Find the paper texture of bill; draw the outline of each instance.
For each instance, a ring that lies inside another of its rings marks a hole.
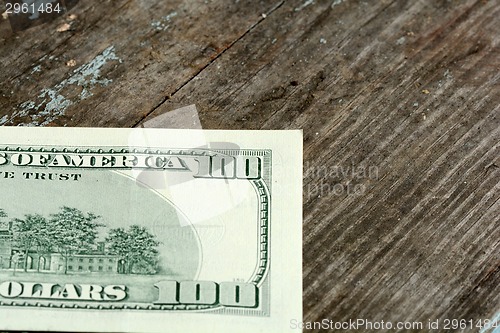
[[[8,128],[2,127],[0,133],[0,330],[12,330],[94,332],[291,332],[290,321],[302,319],[302,133],[298,131],[226,131],[131,129]]]

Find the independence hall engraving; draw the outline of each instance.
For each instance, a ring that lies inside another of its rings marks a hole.
[[[59,253],[54,252],[44,253],[29,250],[27,260],[24,253],[16,247],[13,240],[12,221],[5,225],[0,225],[0,270],[12,270],[14,269],[41,272],[54,273],[65,273],[66,258]],[[94,250],[79,253],[68,256],[67,273],[71,273],[75,274],[82,273],[104,273],[102,274],[124,273],[125,269],[124,264],[124,260],[120,260],[119,256],[114,255],[107,253],[105,242],[99,242]]]

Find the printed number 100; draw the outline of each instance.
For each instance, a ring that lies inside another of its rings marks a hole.
[[[154,285],[159,289],[159,299],[153,304],[162,305],[188,304],[201,305],[214,305],[218,304],[233,307],[243,307],[254,308],[258,306],[258,288],[253,284],[246,283],[224,282],[219,284],[209,281],[185,281],[181,282],[173,281],[162,281]]]

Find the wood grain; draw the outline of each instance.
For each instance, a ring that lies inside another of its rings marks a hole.
[[[0,24],[4,37],[0,41],[0,121],[1,125],[96,126],[135,127],[154,117],[186,105],[196,104],[203,128],[238,129],[304,129],[304,321],[315,321],[326,318],[338,321],[360,318],[372,320],[426,322],[437,319],[491,319],[500,309],[499,147],[500,75],[500,7],[497,1],[468,0],[376,1],[200,1],[83,1],[71,13],[78,15],[69,32],[57,33],[57,26],[68,21],[68,17],[10,36],[5,21]],[[52,98],[46,90],[58,92]],[[69,59],[78,64],[69,68]]]

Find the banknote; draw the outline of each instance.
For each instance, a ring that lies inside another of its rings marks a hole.
[[[1,127],[0,136],[0,330],[93,332],[291,332],[290,321],[302,318],[302,131],[221,131],[142,129],[11,128]]]

